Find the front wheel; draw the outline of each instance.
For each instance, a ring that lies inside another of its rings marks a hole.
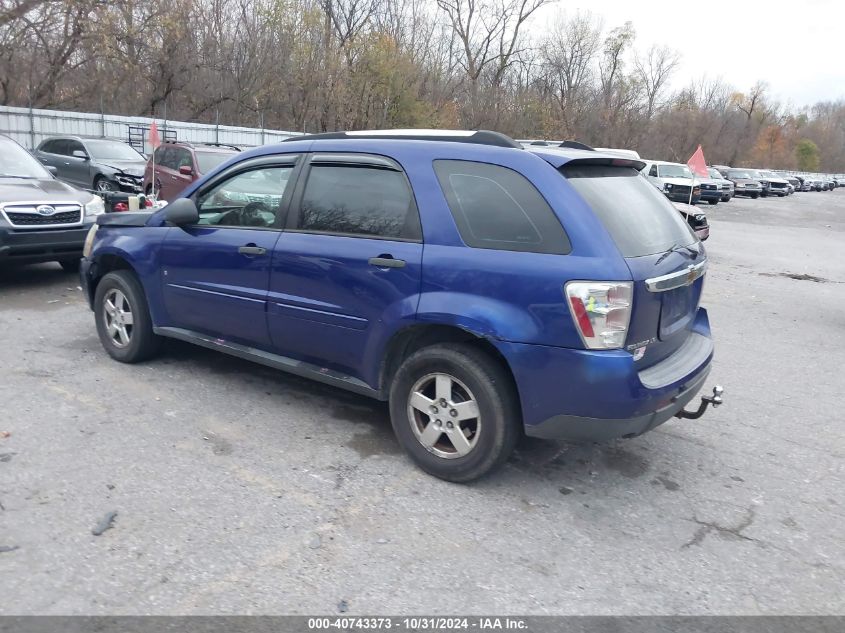
[[[719,201],[720,200],[711,199],[707,202],[711,205],[716,205]]]
[[[117,184],[103,176],[100,176],[95,179],[94,184],[94,188],[97,192],[106,193],[116,192],[120,190]]]
[[[104,348],[111,357],[121,362],[130,363],[140,362],[154,356],[159,349],[160,338],[153,333],[148,305],[142,286],[133,272],[126,270],[119,270],[105,274],[97,286],[94,303],[95,319],[99,337]]]
[[[758,199],[758,198],[760,194],[752,194],[751,197],[753,199]]]
[[[431,475],[453,482],[468,482],[479,478],[502,464],[512,452],[520,433],[521,419],[515,388],[511,377],[501,363],[485,352],[467,344],[429,346],[411,355],[398,370],[390,388],[390,409],[392,425],[400,443],[416,464]]]

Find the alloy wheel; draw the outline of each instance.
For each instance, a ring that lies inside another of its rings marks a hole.
[[[431,373],[421,378],[413,385],[408,403],[408,415],[412,430],[418,441],[430,452],[442,458],[453,459],[466,456],[474,449],[478,442],[482,427],[478,402],[466,385],[456,378],[444,373]]]
[[[132,332],[134,325],[134,317],[131,306],[124,293],[116,287],[106,293],[103,302],[103,312],[106,331],[111,341],[116,347],[121,348],[128,346],[131,341]]]

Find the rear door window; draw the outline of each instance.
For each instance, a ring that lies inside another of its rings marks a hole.
[[[537,189],[522,175],[508,168],[492,164],[454,160],[435,160],[433,166],[463,241],[470,247],[525,252],[567,254],[572,251],[569,239],[556,215]]]
[[[299,231],[386,239],[419,241],[422,237],[418,213],[407,179],[402,171],[365,164],[332,164],[328,158],[325,163],[312,164],[309,171],[297,222],[294,229]]]
[[[694,243],[697,238],[680,214],[664,195],[642,178],[636,170],[624,167],[572,165],[560,169],[569,183],[589,205],[611,235],[624,257],[637,257],[663,252],[675,245],[682,246]]]

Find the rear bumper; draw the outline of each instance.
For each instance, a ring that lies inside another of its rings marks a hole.
[[[85,238],[90,228],[93,223],[89,222],[82,226],[64,230],[14,230],[4,227],[0,227],[0,262],[33,263],[81,258]]]
[[[711,367],[713,347],[706,310],[700,308],[688,340],[674,354],[646,370],[638,370],[631,353],[623,350],[593,351],[508,343],[501,343],[497,346],[509,362],[520,394],[525,434],[540,438],[600,441],[613,438],[639,435],[670,419],[692,400],[703,386]]]
[[[710,370],[709,364],[698,373],[670,403],[653,412],[624,419],[611,419],[575,416],[562,414],[546,420],[535,426],[525,428],[526,434],[533,437],[548,439],[564,439],[584,441],[602,441],[621,437],[626,438],[635,437],[655,428],[672,418],[690,402],[702,388]]]

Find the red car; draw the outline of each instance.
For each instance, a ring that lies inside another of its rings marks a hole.
[[[213,144],[193,144],[185,142],[165,142],[156,149],[153,157],[146,164],[143,185],[145,194],[149,195],[153,193],[153,163],[155,174],[155,194],[157,199],[169,201],[176,199],[183,189],[240,151],[236,146]]]

